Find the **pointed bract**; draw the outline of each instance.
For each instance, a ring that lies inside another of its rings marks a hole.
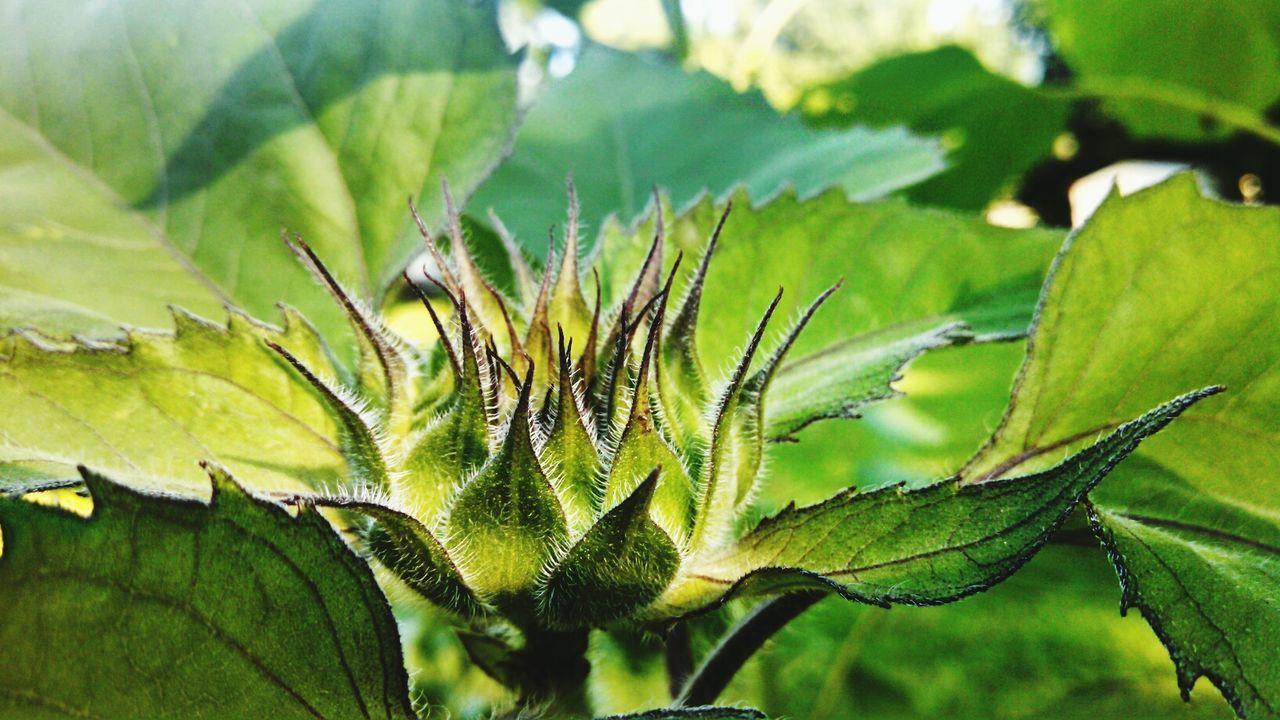
[[[583,627],[600,626],[626,617],[658,597],[675,575],[681,560],[679,551],[669,536],[650,518],[649,509],[658,483],[659,469],[654,469],[628,497],[607,513],[576,543],[548,575],[539,591],[540,611],[545,621],[553,627]]]
[[[567,539],[567,526],[564,511],[537,457],[530,435],[530,395],[532,384],[530,371],[521,387],[519,399],[506,429],[501,446],[462,489],[450,509],[447,546],[458,561],[469,585],[481,595],[502,603],[530,592],[543,565]]]

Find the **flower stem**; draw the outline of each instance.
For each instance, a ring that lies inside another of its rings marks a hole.
[[[764,643],[789,622],[824,597],[825,593],[806,592],[787,595],[762,602],[729,629],[696,670],[687,680],[673,704],[677,707],[689,707],[713,704],[733,677]]]

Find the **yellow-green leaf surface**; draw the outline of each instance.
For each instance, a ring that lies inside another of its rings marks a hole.
[[[554,82],[541,93],[520,131],[510,157],[478,191],[470,206],[479,217],[491,206],[525,247],[538,254],[544,253],[547,226],[565,216],[562,177],[571,172],[577,182],[585,227],[594,232],[611,213],[628,224],[644,211],[653,185],[667,191],[678,208],[687,205],[706,189],[720,197],[741,184],[760,202],[790,187],[805,197],[834,187],[857,199],[880,197],[932,175],[944,167],[941,150],[934,141],[913,137],[902,129],[870,130],[863,128],[821,131],[805,127],[797,117],[780,116],[757,91],[740,95],[727,83],[704,72],[688,73],[670,61],[588,45],[569,76]]]
[[[251,497],[221,470],[215,470],[211,503],[138,494],[88,471],[84,474],[94,505],[89,518],[15,498],[0,498],[0,589],[0,715],[17,718],[132,717],[413,718],[395,622],[367,564],[352,552],[314,508],[300,508],[297,512]]]
[[[990,446],[968,466],[965,478],[976,480],[1047,465],[1156,398],[1212,383],[1226,385],[1226,392],[1191,409],[1173,428],[1147,443],[1090,497],[1091,514],[1120,574],[1127,604],[1139,607],[1171,651],[1184,694],[1201,674],[1211,679],[1244,717],[1271,717],[1280,712],[1280,669],[1274,651],[1280,637],[1280,323],[1280,210],[1229,205],[1201,197],[1191,176],[1185,175],[1125,199],[1110,198],[1063,251],[1044,296],[1030,350],[1005,421]]]
[[[189,0],[173,3],[4,0],[0,10],[0,166],[0,321],[6,326],[36,326],[50,332],[118,335],[117,325],[162,325],[165,301],[210,315],[225,301],[264,318],[281,299],[298,307],[329,336],[346,331],[341,314],[276,239],[282,227],[301,233],[357,295],[376,300],[419,244],[404,198],[417,195],[428,222],[442,218],[438,182],[447,175],[456,192],[468,193],[499,159],[515,121],[515,70],[499,36],[491,6],[443,0],[216,2]]]
[[[187,494],[205,494],[208,484],[197,464],[201,459],[219,462],[244,476],[254,487],[274,489],[335,488],[348,476],[338,427],[317,392],[263,342],[277,343],[327,377],[337,372],[312,329],[297,315],[286,315],[287,329],[276,330],[234,313],[222,326],[175,311],[175,332],[165,334],[134,330],[121,342],[89,344],[55,341],[19,332],[0,339],[0,405],[6,409],[0,421],[0,490],[76,478],[75,465],[85,463],[131,485]]]
[[[830,589],[852,600],[881,605],[893,603],[919,605],[943,604],[991,587],[1021,567],[1057,529],[1083,496],[1144,439],[1155,433],[1197,401],[1217,390],[1209,389],[1183,395],[1118,428],[1095,443],[1039,474],[967,486],[955,478],[913,491],[894,486],[866,493],[851,489],[821,503],[801,508],[790,507],[765,520],[725,549],[691,559],[658,605],[665,612],[695,611],[738,595],[774,594],[807,589]]]

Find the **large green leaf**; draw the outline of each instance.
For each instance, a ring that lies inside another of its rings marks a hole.
[[[1091,497],[1093,518],[1121,574],[1126,602],[1139,607],[1171,650],[1184,693],[1201,674],[1212,680],[1244,716],[1268,717],[1280,712],[1280,670],[1273,651],[1280,636],[1280,564],[1280,371],[1280,243],[1280,210],[1232,206],[1201,197],[1191,176],[1185,175],[1125,199],[1110,198],[1063,251],[1043,300],[1029,355],[1001,430],[964,473],[974,480],[1045,466],[1156,398],[1209,383],[1226,384],[1228,392],[1193,409],[1173,429],[1148,443]]]
[[[1040,717],[1061,720],[1124,718],[1128,720],[1222,720],[1233,716],[1228,705],[1214,692],[1183,704],[1167,685],[1168,658],[1140,618],[1117,616],[1106,559],[1093,548],[1050,545],[999,587],[948,606],[919,610],[885,609],[833,601],[822,602],[788,625],[735,679],[722,696],[724,700],[759,707],[770,716],[824,720],[871,718],[878,720],[917,720],[922,717],[955,720],[1010,720]]]
[[[980,210],[1035,163],[1049,155],[1053,141],[1065,128],[1070,104],[1067,99],[1024,86],[989,71],[968,51],[951,45],[926,52],[890,57],[847,78],[808,90],[802,101],[809,121],[824,127],[864,123],[874,126],[903,124],[922,134],[939,135],[950,152],[948,170],[907,190],[907,196],[925,203]]]
[[[480,188],[471,205],[482,213],[491,206],[524,245],[536,253],[545,252],[546,228],[564,217],[563,179],[571,172],[578,184],[583,223],[594,230],[613,212],[628,224],[647,207],[653,185],[665,189],[676,206],[683,207],[706,189],[719,197],[737,185],[745,186],[753,200],[762,201],[791,186],[804,197],[835,186],[856,199],[878,197],[929,176],[942,168],[941,152],[934,142],[913,138],[900,129],[875,131],[859,128],[840,131],[816,131],[804,127],[797,117],[780,117],[758,93],[738,95],[727,83],[704,73],[687,73],[671,63],[592,45],[584,50],[573,73],[545,89],[523,125],[509,160]]]
[[[139,494],[85,470],[84,477],[94,500],[89,519],[15,498],[0,498],[0,589],[0,715],[28,718],[109,717],[185,718],[212,715],[227,717],[314,717],[413,718],[396,627],[388,605],[365,562],[353,553],[314,509],[302,507],[295,513],[249,496],[223,471],[215,469],[211,504]]]
[[[728,547],[689,560],[659,603],[665,613],[694,612],[739,595],[773,594],[809,589],[832,590],[852,600],[874,604],[929,605],[947,603],[993,586],[1020,568],[1061,524],[1085,494],[1144,439],[1159,430],[1198,400],[1217,390],[1209,389],[1183,395],[1118,428],[1093,444],[1043,472],[1005,480],[965,485],[955,478],[912,491],[893,486],[862,494],[853,488],[824,502],[798,509],[792,506],[765,520]]]
[[[1221,135],[1227,131],[1245,129],[1277,140],[1280,131],[1266,121],[1266,111],[1280,100],[1280,79],[1274,70],[1280,63],[1280,6],[1269,0],[1236,0],[1224,3],[1189,3],[1178,0],[1150,0],[1138,4],[1124,0],[1038,0],[1053,45],[1073,71],[1079,90],[1105,99],[1105,108],[1138,137],[1162,136],[1190,140]]]
[[[313,331],[296,315],[286,315],[286,329],[276,330],[234,313],[223,326],[175,311],[173,335],[134,330],[120,343],[58,342],[19,332],[0,339],[0,404],[5,410],[0,426],[0,490],[76,478],[75,465],[85,462],[133,485],[174,492],[203,493],[208,484],[196,463],[200,460],[217,461],[253,480],[256,487],[290,491],[307,487],[336,489],[347,474],[338,428],[321,397],[263,342],[271,341],[289,349],[323,376],[334,377],[336,370]]]
[[[405,196],[417,196],[429,222],[442,217],[438,182],[445,175],[459,192],[468,193],[499,159],[515,121],[515,74],[488,4],[430,0],[235,2],[31,2],[4,0],[0,10],[0,184],[0,322],[61,332],[111,333],[117,324],[155,325],[167,300],[206,313],[226,301],[262,318],[282,299],[302,309],[329,337],[345,331],[344,318],[277,240],[281,226],[302,233],[358,295],[376,300],[419,243],[405,206]]]

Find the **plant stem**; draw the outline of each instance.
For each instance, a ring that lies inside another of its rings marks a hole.
[[[667,23],[672,34],[671,53],[681,63],[687,59],[689,47],[687,27],[679,0],[661,0],[661,4]]]
[[[712,704],[734,676],[754,653],[771,637],[789,622],[824,597],[825,593],[805,592],[787,595],[760,603],[729,630],[725,634],[687,681],[673,703],[676,708]]]
[[[678,622],[668,632],[665,639],[665,654],[669,691],[672,698],[678,697],[686,681],[693,671],[693,660],[690,635],[687,622]]]

